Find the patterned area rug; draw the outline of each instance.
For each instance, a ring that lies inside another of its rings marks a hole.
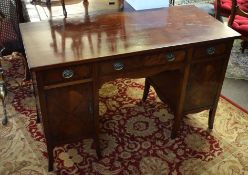
[[[235,40],[231,54],[227,69],[226,73],[226,77],[228,78],[241,79],[248,80],[248,49],[245,49],[245,51],[243,54],[240,49],[241,47],[241,40]]]
[[[64,145],[55,149],[54,153],[55,157],[54,172],[47,173],[47,156],[46,145],[41,124],[36,124],[36,111],[31,82],[20,83],[23,76],[23,64],[21,58],[18,54],[14,54],[10,57],[4,57],[3,66],[6,71],[6,75],[8,82],[8,108],[9,122],[7,126],[0,125],[0,175],[14,174],[23,175],[30,174],[34,175],[53,174],[76,174],[127,175],[131,174],[138,175],[192,174],[246,174],[248,171],[248,115],[237,108],[225,100],[220,98],[216,115],[215,127],[212,132],[207,130],[207,119],[208,115],[207,111],[192,115],[185,116],[180,132],[180,136],[174,140],[170,139],[170,133],[173,120],[173,116],[169,111],[168,107],[159,100],[153,90],[150,91],[148,99],[144,104],[140,102],[143,91],[144,80],[119,79],[104,84],[100,91],[100,136],[103,158],[98,160],[95,152],[93,140],[89,139],[77,143]]]

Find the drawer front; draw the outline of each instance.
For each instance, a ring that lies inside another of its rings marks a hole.
[[[208,57],[217,56],[227,52],[227,45],[224,43],[217,44],[215,43],[216,44],[205,45],[200,47],[196,47],[194,50],[193,59],[205,58]]]
[[[48,70],[42,72],[42,74],[44,85],[49,85],[59,83],[63,83],[78,80],[87,79],[85,78],[90,78],[92,74],[92,67],[90,64],[86,64],[84,65],[73,66],[69,66],[58,68],[56,68]]]
[[[143,55],[141,55],[130,57],[118,59],[114,59],[102,62],[98,64],[98,66],[99,74],[103,76],[106,75],[114,74],[123,73],[127,71],[133,71],[144,68],[155,66],[160,66],[166,64],[172,64],[178,62],[182,62],[185,58],[186,53],[183,49],[179,51],[169,52],[161,52],[153,54]]]
[[[177,62],[181,62],[184,61],[186,55],[186,51],[182,50],[177,50],[179,51],[167,52],[162,53],[155,55],[145,56],[143,61],[145,66],[152,66],[164,64],[168,64]]]

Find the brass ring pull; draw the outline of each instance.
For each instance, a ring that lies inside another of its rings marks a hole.
[[[168,53],[166,53],[166,57],[167,61],[169,61],[170,62],[175,60],[175,56],[174,53],[170,52]]]
[[[121,62],[117,62],[113,64],[113,66],[114,70],[119,71],[123,69],[124,68],[124,64]]]
[[[212,55],[215,54],[215,48],[214,47],[210,47],[206,49],[206,51],[208,55]]]
[[[64,70],[62,74],[63,78],[67,79],[72,78],[74,74],[73,70],[67,69],[65,70]]]

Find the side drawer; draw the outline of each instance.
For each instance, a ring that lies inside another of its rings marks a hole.
[[[218,43],[220,44],[212,43],[214,44],[203,45],[199,47],[195,47],[193,55],[193,59],[198,59],[210,57],[215,56],[217,56],[227,52],[227,45],[224,43]]]
[[[184,61],[186,55],[186,51],[182,50],[177,50],[179,51],[167,52],[159,52],[150,54],[133,56],[117,59],[113,59],[105,61],[104,61],[98,64],[98,68],[100,76],[108,75],[113,74],[121,74],[127,71],[134,71],[139,69],[146,68],[154,66],[159,66],[167,64],[171,64]]]
[[[51,69],[43,71],[42,74],[44,85],[49,85],[58,83],[62,83],[67,82],[89,78],[92,76],[92,65],[90,64],[85,64],[81,65],[73,66],[68,66],[56,68]]]

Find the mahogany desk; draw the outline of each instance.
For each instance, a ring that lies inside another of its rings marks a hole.
[[[241,35],[216,20],[212,17],[193,6],[177,6],[165,9],[126,13],[119,13],[91,16],[87,19],[81,18],[21,24],[20,26],[29,67],[32,74],[39,115],[41,114],[49,158],[49,170],[53,169],[53,148],[61,144],[72,142],[85,138],[94,138],[97,146],[96,151],[100,157],[98,134],[98,113],[99,105],[98,90],[104,82],[122,77],[136,78],[147,77],[148,82],[154,86],[160,98],[168,103],[174,111],[175,116],[172,133],[173,138],[178,132],[183,115],[187,113],[210,109],[209,127],[212,128],[216,109],[227,65],[234,39]]]

